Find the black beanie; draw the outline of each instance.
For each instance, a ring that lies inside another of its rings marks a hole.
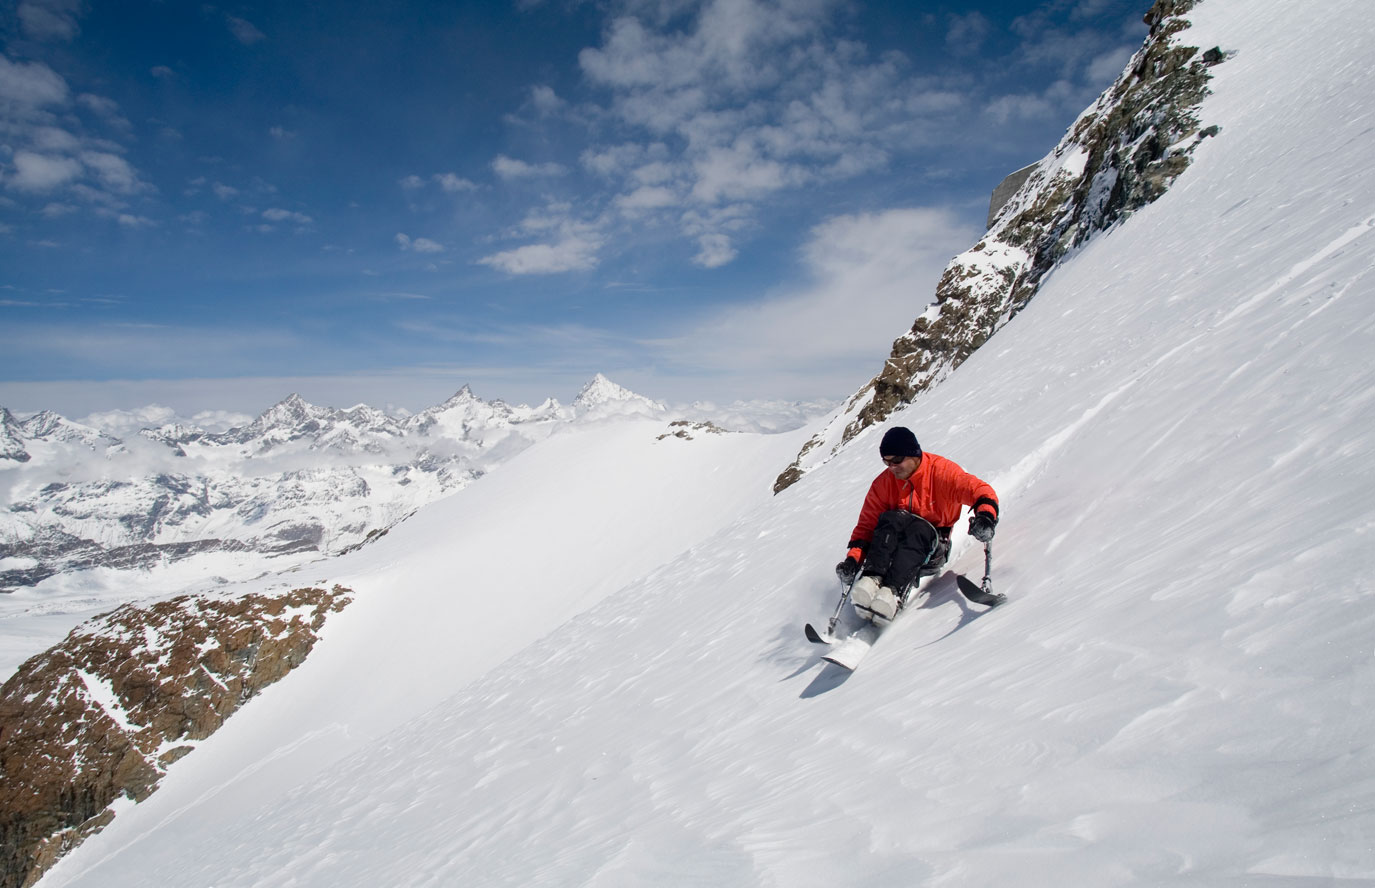
[[[923,454],[914,433],[904,427],[893,427],[885,433],[880,445],[880,455],[886,457],[890,456],[919,457]]]

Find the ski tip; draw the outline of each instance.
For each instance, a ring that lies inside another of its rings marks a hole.
[[[982,587],[963,575],[957,575],[957,586],[965,598],[975,603],[992,608],[1007,602],[1006,594],[998,593],[989,593],[984,591]]]
[[[829,644],[833,641],[822,634],[809,623],[804,627],[804,630],[807,640],[815,644]]]

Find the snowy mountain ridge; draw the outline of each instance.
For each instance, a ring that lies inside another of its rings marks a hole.
[[[96,452],[106,452],[120,447],[122,443],[119,439],[91,427],[70,420],[51,411],[42,411],[22,421],[18,420],[8,409],[0,406],[0,467],[6,459],[20,464],[30,461],[32,456],[25,447],[29,442],[38,441],[47,443],[71,445]]]
[[[584,416],[595,414],[599,416],[636,414],[641,415],[663,414],[668,408],[663,403],[646,398],[617,385],[602,374],[597,374],[577,395],[572,405],[575,412]]]
[[[129,442],[46,411],[21,421],[4,411],[1,467],[9,487],[9,507],[0,522],[0,589],[35,584],[61,572],[111,566],[126,568],[219,552],[238,554],[243,570],[257,571],[250,556],[298,559],[344,550],[376,536],[427,503],[455,491],[534,442],[573,423],[631,416],[668,419],[669,408],[596,375],[568,408],[552,398],[535,407],[480,399],[467,385],[443,403],[401,419],[365,405],[344,409],[316,406],[294,392],[245,425],[214,433],[176,421],[141,431]]]

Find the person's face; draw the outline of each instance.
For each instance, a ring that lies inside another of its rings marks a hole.
[[[901,457],[891,456],[882,458],[888,469],[898,480],[908,480],[916,470],[921,460],[917,457]]]

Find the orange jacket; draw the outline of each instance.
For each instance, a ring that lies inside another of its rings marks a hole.
[[[964,471],[957,463],[933,453],[922,454],[918,468],[907,481],[899,481],[890,470],[885,469],[871,484],[852,535],[849,548],[863,550],[871,539],[879,517],[884,511],[901,510],[918,514],[940,529],[948,529],[958,521],[963,507],[967,506],[988,514],[996,520],[999,513],[997,495],[991,486],[977,477]]]

